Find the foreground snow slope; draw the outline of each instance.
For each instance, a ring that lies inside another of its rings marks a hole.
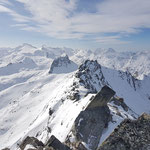
[[[49,75],[44,73],[44,74],[39,77],[36,78],[35,76],[26,82],[24,83],[18,84],[8,89],[3,91],[0,95],[1,99],[0,112],[0,117],[2,118],[0,121],[1,126],[0,133],[0,140],[4,147],[7,146],[11,145],[15,143],[21,138],[23,137],[31,131],[33,132],[32,135],[36,136],[37,132],[44,128],[43,130],[46,130],[46,124],[48,120],[49,115],[48,111],[51,106],[56,112],[58,108],[63,104],[62,99],[64,93],[63,93],[69,85],[72,80],[69,75]],[[62,120],[59,120],[59,113],[65,113],[64,108],[62,108],[60,112],[58,112],[56,119],[56,121],[54,121],[54,126],[56,123],[57,127]],[[73,103],[68,103],[70,104],[65,104],[65,108],[66,108]],[[41,138],[46,138],[46,136],[41,134]],[[56,126],[56,130],[55,128],[57,134],[58,130]],[[38,129],[40,125],[40,130],[38,130]],[[70,77],[70,82],[69,80]]]
[[[28,44],[24,44],[14,49],[7,49],[4,55],[0,54],[0,101],[1,99],[0,108],[0,144],[0,149],[8,146],[12,149],[16,149],[17,144],[28,135],[35,136],[44,142],[53,134],[61,141],[63,142],[70,131],[74,121],[82,109],[86,107],[89,102],[89,100],[94,94],[87,94],[87,92],[92,92],[88,88],[79,82],[79,78],[75,74],[80,70],[71,69],[68,67],[69,71],[61,72],[56,72],[49,74],[48,73],[50,69],[50,65],[54,59],[65,54],[67,54],[72,61],[79,65],[84,62],[87,58],[92,59],[97,59],[100,64],[104,66],[97,67],[97,63],[89,62],[89,65],[85,66],[85,69],[89,69],[89,74],[86,76],[82,76],[82,80],[90,82],[90,86],[98,91],[106,84],[116,91],[116,96],[124,99],[130,110],[126,112],[121,106],[117,107],[112,103],[108,104],[113,116],[114,123],[110,122],[108,130],[105,131],[100,142],[101,143],[124,118],[135,118],[143,112],[150,113],[150,80],[149,76],[145,76],[144,73],[148,75],[150,71],[149,66],[149,58],[150,54],[148,52],[126,53],[118,53],[111,49],[107,50],[100,50],[100,49],[93,51],[76,50],[65,48],[51,48],[44,46],[41,48],[37,48]],[[80,97],[78,101],[72,100],[71,96],[74,91],[78,91]],[[143,77],[143,80],[137,80],[133,78],[129,71],[133,74],[138,70],[138,77]],[[125,70],[128,68],[128,72],[117,71],[120,69]],[[117,115],[118,110],[121,114],[121,116]],[[77,85],[75,89],[74,88],[75,82]],[[57,68],[58,70],[63,68]]]

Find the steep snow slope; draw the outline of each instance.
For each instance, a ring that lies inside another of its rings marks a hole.
[[[141,113],[145,112],[150,113],[150,108],[149,110],[150,102],[147,96],[143,92],[146,88],[142,86],[139,86],[143,83],[141,82],[143,81],[137,80],[134,81],[135,87],[129,82],[128,82],[130,77],[132,78],[132,76],[131,76],[129,77],[125,71],[125,73],[123,72],[112,70],[105,68],[103,68],[103,71],[104,75],[107,80],[107,81],[116,92],[116,95],[120,97],[124,98],[125,101],[128,106],[135,112],[140,115]],[[124,77],[121,76],[121,74],[124,74]],[[147,93],[148,94],[150,91]]]
[[[1,127],[0,132],[1,134],[0,139],[1,143],[3,143],[2,147],[8,146],[13,144],[23,137],[31,130],[37,128],[41,125],[40,124],[45,122],[48,118],[48,114],[49,106],[53,105],[57,108],[62,103],[60,99],[64,96],[62,94],[65,89],[64,85],[68,86],[69,85],[68,80],[68,75],[54,75],[48,76],[50,75],[44,73],[44,75],[40,75],[36,80],[35,76],[25,83],[19,84],[8,89],[3,91],[0,96],[2,101],[1,102],[0,109],[1,107],[0,114],[2,119],[0,121]],[[46,123],[42,126],[46,129]],[[68,84],[66,85],[66,81]]]

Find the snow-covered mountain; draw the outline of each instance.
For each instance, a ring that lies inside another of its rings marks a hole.
[[[70,60],[68,56],[67,55],[65,56],[59,57],[53,61],[53,62],[50,69],[49,73],[67,73],[72,72],[76,70],[77,70],[78,66],[78,65],[74,63],[74,62]]]
[[[149,75],[150,73],[150,53],[149,51],[127,52],[118,52],[111,48],[107,49],[86,50],[78,49],[73,49],[64,47],[62,48],[56,48],[48,47],[44,45],[40,48],[37,48],[29,44],[26,43],[22,45],[15,48],[0,48],[0,64],[2,65],[11,63],[11,61],[17,61],[23,58],[21,57],[23,56],[27,56],[34,59],[42,69],[46,67],[48,65],[44,63],[50,62],[54,59],[64,55],[68,55],[70,59],[79,65],[88,59],[92,60],[96,60],[103,66],[113,69],[117,70],[128,71],[137,78],[142,79],[144,78],[144,75]],[[5,58],[5,61],[1,58]],[[44,58],[49,58],[49,60]]]
[[[109,109],[112,116],[112,121],[109,122],[107,127],[103,132],[99,141],[99,146],[120,122],[126,118],[135,119],[143,112],[150,113],[150,79],[149,75],[150,71],[150,52],[117,52],[112,49],[105,50],[101,49],[94,50],[96,51],[64,48],[52,48],[44,46],[40,49],[28,44],[24,44],[14,49],[9,48],[5,49],[5,54],[0,54],[0,119],[0,145],[0,149],[7,147],[13,150],[19,149],[17,145],[21,143],[25,137],[30,136],[36,137],[44,143],[54,134],[61,142],[65,142],[69,134],[71,136],[72,127],[76,119],[82,110],[83,112],[91,101],[92,97],[94,96],[106,85],[115,91],[115,95],[108,104]],[[90,147],[89,143],[83,143],[88,148]]]

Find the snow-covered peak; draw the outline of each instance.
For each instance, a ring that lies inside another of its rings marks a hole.
[[[20,47],[20,49],[23,48],[36,48],[36,47],[32,45],[27,43],[23,43],[23,44],[17,47],[15,47],[19,49]]]
[[[61,48],[57,47],[56,48],[45,46],[47,45],[43,45],[41,49],[43,52],[46,52],[46,56],[49,58],[53,58],[52,59],[59,57],[63,55],[68,55],[69,57],[74,55],[75,53],[76,55],[77,50],[73,50],[75,49],[65,47]]]
[[[27,54],[31,55],[32,54],[37,50],[37,48],[29,44],[25,43],[15,48],[15,51],[20,53]]]
[[[28,57],[24,57],[21,61],[14,63],[10,63],[6,66],[0,68],[0,76],[3,76],[15,74],[26,70],[27,71],[28,71],[37,67],[36,63],[30,58]]]
[[[100,48],[96,48],[98,49],[94,50],[94,53],[97,54],[109,54],[118,53],[112,48],[104,49]]]
[[[76,70],[77,70],[78,67],[77,64],[76,64],[72,61],[71,61],[67,55],[66,56],[62,56],[57,58],[58,59],[54,59],[54,61],[52,63],[49,73],[67,73],[72,72]]]
[[[96,61],[92,60],[87,60],[79,67],[79,71],[76,73],[76,77],[79,78],[79,81],[87,90],[88,88],[90,93],[94,93],[98,92],[101,88],[102,86],[107,85],[109,84],[105,81],[105,79],[101,69],[101,65],[95,60]]]
[[[107,51],[111,53],[115,53],[116,52],[113,48],[109,48]]]

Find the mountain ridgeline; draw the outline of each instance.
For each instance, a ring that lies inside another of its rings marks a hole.
[[[0,97],[1,101],[0,108],[0,138],[0,149],[6,148],[12,150],[107,150],[135,150],[148,150],[150,145],[149,141],[150,99],[150,79],[149,75],[150,71],[148,64],[149,52],[142,53],[142,58],[140,52],[134,53],[124,52],[117,52],[112,49],[106,50],[98,49],[94,51],[75,50],[66,48],[52,48],[44,46],[40,49],[27,44],[25,44],[14,49],[9,50],[0,56]],[[144,56],[147,63],[141,64]]]

